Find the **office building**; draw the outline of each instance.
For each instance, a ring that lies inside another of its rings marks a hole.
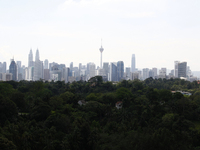
[[[179,62],[178,65],[178,78],[182,77],[186,78],[187,76],[187,62]]]
[[[143,80],[145,80],[145,79],[149,78],[149,69],[148,68],[144,68],[143,71]]]
[[[135,65],[136,67],[135,62],[135,54],[132,54],[131,63],[131,71],[132,73],[136,71]]]
[[[175,61],[174,64],[174,74],[175,78],[178,78],[178,63],[180,63],[180,61]]]
[[[126,71],[125,69],[126,73],[126,76],[125,74],[126,79],[130,79],[131,73],[130,75],[131,71],[131,68],[130,67],[126,67]]]
[[[45,59],[44,64],[44,69],[50,69],[48,68],[49,64],[49,63],[47,59]]]
[[[30,52],[28,56],[28,67],[34,66],[33,57],[32,49],[30,49]]]
[[[110,65],[110,74],[109,72],[110,75],[109,80],[112,81],[117,81],[117,63],[115,62],[111,62]]]
[[[13,58],[11,61],[11,63],[9,67],[9,73],[13,74],[12,75],[12,80],[17,81],[18,80],[17,77],[17,66]]]
[[[90,63],[89,68],[89,78],[91,78],[95,76],[96,74],[95,75],[95,70],[96,68],[94,63]]]
[[[117,64],[117,81],[120,81],[125,78],[123,78],[124,74],[124,62],[122,61],[118,61]]]
[[[34,69],[34,81],[40,80],[43,79],[43,72],[44,74],[43,69],[43,63],[44,62],[40,61],[39,54],[39,50],[37,49],[35,58]]]

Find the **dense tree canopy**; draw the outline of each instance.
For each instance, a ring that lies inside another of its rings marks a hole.
[[[5,82],[0,82],[0,149],[19,150],[87,150],[91,149],[100,150],[128,150],[132,149],[137,150],[175,150],[179,149],[184,150],[200,150],[200,89],[199,85],[196,81],[190,82],[178,79],[157,79],[149,78],[143,81],[137,80],[131,81],[124,80],[117,83],[103,82],[101,75],[92,78],[87,82],[81,81],[70,83],[65,83],[61,81],[54,82],[32,81],[23,81],[17,82],[13,81]],[[192,92],[191,96],[184,95],[179,92],[172,93],[171,91],[182,91]],[[122,103],[122,108],[118,109],[114,106],[118,102]]]

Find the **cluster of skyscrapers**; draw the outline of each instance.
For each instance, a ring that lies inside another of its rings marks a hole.
[[[70,82],[77,81],[81,80],[86,81],[95,76],[102,76],[104,81],[113,81],[115,82],[123,80],[132,80],[136,79],[143,80],[150,77],[155,78],[164,78],[168,79],[173,78],[180,78],[191,81],[197,80],[197,77],[193,77],[190,69],[186,62],[182,62],[176,61],[174,63],[174,69],[167,74],[167,69],[162,67],[159,71],[157,68],[148,69],[150,68],[137,69],[136,66],[135,54],[132,54],[131,61],[131,67],[124,67],[124,61],[112,62],[102,62],[102,53],[104,50],[101,45],[100,52],[101,53],[100,60],[100,67],[95,65],[94,63],[90,62],[84,65],[80,62],[78,67],[73,66],[73,62],[70,63],[69,67],[66,67],[65,64],[59,64],[55,62],[49,63],[47,59],[44,60],[44,62],[40,60],[38,48],[36,51],[35,60],[33,58],[33,53],[31,48],[28,57],[28,66],[26,67],[21,65],[21,61],[14,61],[14,57],[11,61],[9,66],[9,70],[6,69],[6,62],[0,63],[0,80],[7,81],[11,80],[18,81],[22,80],[35,81],[39,80],[50,81],[61,81]]]

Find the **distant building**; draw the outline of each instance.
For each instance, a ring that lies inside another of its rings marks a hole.
[[[30,52],[28,56],[28,67],[30,67],[34,66],[33,57],[32,49],[30,49]]]
[[[134,73],[136,68],[135,65],[136,67],[135,62],[135,54],[132,54],[131,63],[131,72]]]
[[[44,69],[48,69],[49,63],[47,59],[45,59],[44,64]]]
[[[40,61],[39,56],[39,50],[37,49],[35,58],[34,69],[34,81],[36,81],[42,79],[43,79],[43,72],[44,74],[43,69],[43,63],[44,62]]]
[[[90,63],[89,66],[89,78],[91,78],[95,76],[96,75],[95,72],[96,67],[94,63]]]
[[[135,73],[131,73],[130,81],[131,80],[133,80],[140,79],[140,75],[139,72],[133,72]]]
[[[117,81],[119,81],[123,79],[124,73],[124,62],[122,61],[118,61],[117,64]]]
[[[12,80],[17,81],[17,66],[14,60],[13,58],[9,67],[9,73],[13,74],[12,75]]]
[[[159,74],[158,78],[163,78],[161,79],[166,78],[166,68],[161,68],[161,70],[159,70]]]
[[[2,76],[2,80],[4,81],[8,81],[13,80],[13,76],[12,78],[13,74],[11,73],[3,73]]]
[[[46,81],[50,80],[50,70],[48,69],[44,69],[44,80]]]
[[[72,82],[76,81],[76,77],[70,76],[68,78],[68,82],[72,83]]]
[[[157,75],[157,68],[152,68],[152,70],[154,73],[153,72],[155,78]]]
[[[103,64],[103,68],[106,76],[108,79],[109,67],[109,63],[108,62],[104,62]]]
[[[148,68],[144,68],[143,71],[143,80],[145,80],[145,79],[149,78],[149,69]]]
[[[178,63],[178,78],[182,77],[186,78],[187,76],[187,62],[180,62],[182,63]]]
[[[58,65],[54,65],[56,66],[53,66],[50,72],[50,80],[57,81],[61,81],[62,77],[62,70],[60,70],[58,69]]]
[[[174,74],[175,78],[178,78],[178,63],[180,63],[180,61],[174,61]]]
[[[130,72],[131,74],[131,68],[130,67],[126,67],[125,72],[126,70],[126,79],[129,79],[131,75]]]
[[[155,78],[154,77],[154,72],[151,68],[149,71],[149,77]]]
[[[69,82],[69,78],[70,68],[66,67],[68,68],[65,67],[63,70],[63,78],[66,84],[67,83]]]
[[[28,74],[28,79],[29,81],[33,81],[34,77],[34,66],[30,66],[32,67],[28,67],[28,73],[27,76]]]
[[[117,63],[113,62],[111,62],[110,65],[110,78],[109,76],[110,81],[117,81]]]
[[[6,73],[6,70],[7,66],[6,62],[3,62],[2,67],[2,73]]]

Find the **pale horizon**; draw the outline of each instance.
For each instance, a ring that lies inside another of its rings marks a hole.
[[[192,71],[200,71],[198,62],[200,53],[200,21],[199,17],[200,13],[198,6],[200,6],[200,1],[196,0],[187,1],[161,0],[163,1],[155,0],[59,0],[55,1],[43,0],[27,1],[23,0],[15,1],[10,0],[6,1],[0,0],[0,62],[7,61],[7,70],[11,60],[14,56],[15,61],[22,61],[22,65],[28,66],[28,55],[31,48],[34,60],[37,47],[39,50],[41,62],[48,58],[49,63],[54,62],[68,66],[72,61],[76,67],[81,62],[84,66],[89,62],[94,62],[96,66],[100,66],[100,56],[101,38],[103,41],[103,45],[104,50],[102,54],[103,58],[103,62],[111,62],[124,61],[124,67],[131,67],[131,56],[135,53],[136,63],[136,68],[161,68],[174,69],[174,61],[186,62]]]

